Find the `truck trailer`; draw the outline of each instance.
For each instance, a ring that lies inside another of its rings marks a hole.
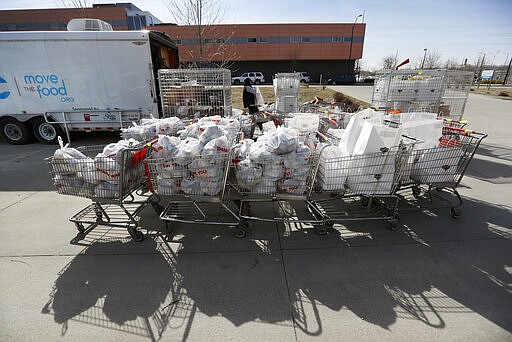
[[[179,63],[177,46],[171,38],[163,33],[155,31],[19,31],[0,33],[0,135],[9,144],[25,144],[36,139],[43,143],[55,144],[59,136],[70,139],[70,132],[81,131],[116,131],[149,116],[159,117],[161,102],[157,79],[158,68],[178,68]]]

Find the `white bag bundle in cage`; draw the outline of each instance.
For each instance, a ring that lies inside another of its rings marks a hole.
[[[183,165],[187,165],[193,160],[201,155],[201,144],[199,140],[191,137],[188,137],[180,142],[180,143],[176,148],[175,152],[173,156],[173,159],[176,164]]]
[[[178,137],[173,137],[166,135],[159,135],[156,143],[152,144],[152,158],[163,158],[167,159],[172,157],[181,141]]]
[[[230,149],[230,144],[227,137],[224,135],[209,141],[203,148],[201,154],[203,157],[212,156],[220,156],[224,155],[228,153]]]
[[[345,184],[348,172],[350,168],[350,162],[349,155],[340,148],[336,146],[327,146],[322,151],[320,156],[317,177],[318,182],[323,191],[343,191],[345,188]]]
[[[171,178],[163,178],[159,175],[157,178],[157,193],[161,195],[173,195],[177,194],[181,191],[181,187],[180,187],[178,182],[177,179]]]
[[[215,196],[219,194],[222,191],[224,184],[223,180],[220,180],[212,178],[208,178],[206,179],[202,179],[200,183],[200,186],[201,192],[207,195],[211,196]]]
[[[160,176],[167,179],[174,178],[180,178],[187,177],[189,173],[188,169],[187,164],[183,165],[183,163],[175,163],[173,159],[165,159],[157,164],[157,171]]]
[[[53,156],[53,160],[56,161],[54,168],[54,172],[57,174],[62,174],[79,172],[89,165],[88,161],[92,162],[92,160],[79,151],[73,148],[69,148],[69,144],[64,145],[62,139],[59,137],[60,148],[55,151]]]
[[[185,193],[191,195],[201,195],[202,193],[201,187],[201,183],[199,179],[191,178],[186,178],[181,181],[181,190]]]
[[[265,142],[258,139],[259,140],[255,142],[250,145],[249,158],[252,162],[264,164],[265,163],[273,158],[273,153],[268,150]]]
[[[292,194],[299,195],[303,194],[307,189],[306,185],[303,181],[291,178],[290,178],[279,181],[278,184],[279,188],[284,192]]]
[[[202,146],[206,145],[208,142],[219,137],[224,136],[225,136],[227,132],[220,126],[214,123],[209,123],[211,124],[204,125],[200,127],[200,131],[202,132],[199,137],[199,140]]]
[[[372,195],[381,195],[390,194],[392,190],[395,171],[395,165],[396,149],[390,150],[383,150],[382,154],[374,153],[368,155],[352,156],[351,159],[350,171],[347,177],[347,185],[353,193]]]
[[[276,194],[277,190],[277,183],[276,179],[270,178],[272,179],[268,179],[264,178],[252,188],[251,191],[252,192],[256,194],[267,194],[271,195]]]
[[[241,188],[246,189],[251,189],[255,185],[261,181],[263,173],[263,169],[259,164],[255,163],[248,159],[246,159],[236,164],[236,176],[238,184]]]
[[[269,138],[267,142],[267,147],[269,152],[277,154],[281,154],[288,153],[296,149],[298,145],[298,140],[297,138],[299,134],[297,130],[279,126],[275,132],[270,133]]]
[[[446,183],[450,184],[455,182],[455,177],[459,170],[458,171],[459,164],[465,152],[459,147],[435,147],[435,148],[419,150],[414,152],[411,168],[410,178],[421,184],[425,184]]]
[[[94,191],[94,195],[101,198],[119,198],[120,190],[120,185],[105,181],[100,183],[95,187]]]
[[[222,179],[224,172],[223,164],[218,164],[215,160],[209,159],[194,159],[189,165],[188,167],[191,172],[195,178],[206,179]]]

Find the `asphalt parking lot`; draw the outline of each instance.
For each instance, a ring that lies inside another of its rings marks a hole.
[[[140,226],[146,237],[142,242],[132,242],[125,229],[99,226],[86,236],[80,236],[68,218],[90,203],[87,199],[60,195],[54,192],[44,159],[52,154],[56,147],[37,144],[12,146],[0,141],[0,273],[0,341],[50,341],[61,340],[84,341],[154,341],[343,341],[510,341],[512,337],[512,123],[512,100],[470,94],[465,113],[470,128],[489,134],[478,150],[459,188],[464,200],[462,216],[456,220],[450,217],[448,208],[420,211],[412,210],[401,213],[400,230],[391,232],[382,221],[360,221],[335,226],[326,236],[320,236],[308,225],[272,223],[255,223],[245,239],[236,239],[228,227],[180,224],[173,227],[174,234],[170,239],[163,234],[163,225],[150,206],[141,212]],[[73,136],[73,145],[104,143],[118,139],[116,133],[94,136]],[[372,87],[339,87],[345,93],[367,101]],[[278,210],[271,206],[254,210]]]

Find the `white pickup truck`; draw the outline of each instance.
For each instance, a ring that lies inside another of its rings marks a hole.
[[[56,143],[59,135],[69,138],[69,131],[117,131],[152,114],[158,118],[160,101],[157,78],[157,68],[178,68],[178,54],[176,44],[165,34],[154,31],[38,31],[30,32],[18,31],[14,32],[0,32],[0,136],[7,142],[13,144],[23,144],[33,141],[34,137],[42,143]]]

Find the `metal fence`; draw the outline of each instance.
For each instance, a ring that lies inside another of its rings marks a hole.
[[[373,91],[372,106],[381,109],[385,109],[400,110],[404,112],[420,111],[424,111],[436,113],[442,117],[448,117],[459,121],[463,116],[466,102],[473,80],[473,73],[464,71],[448,70],[386,70],[377,72]]]
[[[162,110],[164,117],[194,118],[213,115],[230,116],[232,111],[231,72],[227,69],[160,69],[158,73]]]

